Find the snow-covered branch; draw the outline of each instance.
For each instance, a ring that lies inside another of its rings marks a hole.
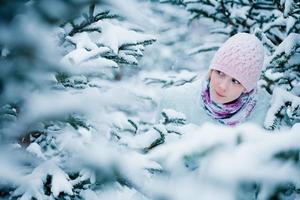
[[[288,126],[292,126],[295,124],[300,122],[300,97],[292,94],[291,93],[280,88],[276,88],[273,90],[273,94],[271,102],[271,106],[268,111],[265,119],[264,126],[268,129],[274,129],[278,128],[284,123],[288,124]]]

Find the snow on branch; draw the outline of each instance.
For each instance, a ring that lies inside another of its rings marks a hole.
[[[163,109],[161,115],[162,113],[163,118],[162,120],[162,124],[169,124],[182,125],[186,124],[186,119],[185,115],[174,110],[170,109]]]
[[[107,11],[100,12],[94,15],[95,5],[96,4],[93,4],[89,6],[89,10],[88,13],[84,13],[82,14],[82,18],[75,20],[70,23],[72,27],[71,31],[67,34],[70,36],[72,36],[76,34],[77,33],[87,31],[102,31],[97,29],[92,29],[88,28],[89,25],[100,20],[107,19],[117,18],[121,16],[110,14],[110,11],[107,10]]]
[[[212,43],[208,44],[205,44],[195,48],[192,49],[187,53],[191,55],[203,52],[214,51],[215,51],[222,45],[219,43]]]
[[[171,75],[153,72],[149,77],[149,73],[143,75],[145,84],[150,85],[161,85],[162,88],[174,86],[178,86],[183,85],[187,83],[193,82],[197,77],[197,74],[193,72],[185,71],[187,70],[183,70],[178,73],[171,74]]]
[[[276,45],[274,45],[270,39],[266,36],[260,28],[255,28],[254,33],[261,41],[263,44],[265,48],[266,46],[267,54],[267,55],[271,55],[275,50],[276,49]]]
[[[73,194],[72,187],[69,176],[61,169],[57,165],[52,159],[41,164],[37,167],[29,174],[23,177],[23,179],[20,184],[12,195],[17,197],[20,196],[22,200],[35,198],[40,199],[46,199],[47,197],[44,190],[44,184],[46,184],[49,175],[51,178],[50,189],[56,199],[60,193],[65,193],[71,195]]]
[[[300,97],[294,95],[289,92],[284,90],[280,88],[276,88],[273,90],[273,94],[271,102],[271,106],[268,111],[265,120],[264,124],[265,128],[270,129],[275,129],[280,127],[281,123],[285,122],[286,123],[290,126],[291,126],[296,123],[300,123]]]
[[[271,56],[267,58],[266,63],[267,63],[266,68],[263,75],[263,79],[267,82],[264,86],[270,93],[274,86],[280,86],[289,90],[291,90],[300,83],[300,75],[299,70],[300,60],[296,58],[300,55],[300,34],[291,33],[279,45]]]
[[[69,23],[65,23],[58,35],[60,38],[61,42],[60,46],[64,55],[60,63],[67,71],[67,73],[60,73],[56,75],[56,80],[65,87],[82,88],[88,87],[90,77],[100,77],[106,79],[120,79],[122,76],[120,67],[138,65],[139,59],[143,56],[143,52],[146,46],[151,44],[157,40],[154,35],[144,33],[142,30],[134,30],[128,24],[118,21],[116,17],[111,17],[108,11],[98,13],[94,12],[95,5],[91,5],[88,13],[83,13],[83,16],[73,20],[71,28]],[[86,80],[85,83],[73,83],[73,79],[77,80],[79,76],[86,76]],[[69,77],[74,75],[77,77]]]
[[[222,126],[218,126],[211,124],[206,124],[200,127],[194,126],[187,126],[180,140],[161,145],[151,151],[148,155],[149,159],[154,160],[160,164],[166,174],[170,174],[167,181],[160,184],[169,186],[159,190],[172,199],[176,199],[176,194],[172,192],[175,186],[177,194],[186,192],[186,199],[189,193],[201,199],[216,199],[216,191],[220,192],[225,199],[234,199],[240,194],[245,198],[249,198],[256,194],[261,199],[267,199],[273,196],[280,195],[287,195],[295,194],[300,185],[299,178],[299,154],[300,150],[299,141],[299,135],[296,130],[289,132],[280,132],[273,134],[250,124],[246,124],[233,128]],[[289,189],[289,194],[283,193]],[[290,187],[285,183],[290,183]],[[198,188],[206,188],[202,190]]]
[[[67,61],[71,62],[71,64],[75,64],[88,65],[86,66],[93,64],[88,60],[91,60],[96,63],[93,65],[104,66],[111,66],[115,67],[118,65],[116,63],[112,65],[107,62],[100,62],[99,55],[102,60],[112,59],[111,63],[112,62],[133,64],[137,65],[137,61],[135,57],[141,56],[144,49],[144,46],[150,44],[155,41],[154,36],[136,32],[132,30],[128,30],[119,26],[106,21],[99,21],[90,25],[90,27],[100,29],[102,33],[90,33],[86,32],[78,33],[73,36],[67,36],[66,40],[76,45],[76,49],[72,51],[63,58],[63,64]],[[85,64],[81,62],[86,61]],[[136,46],[134,48],[130,46]]]

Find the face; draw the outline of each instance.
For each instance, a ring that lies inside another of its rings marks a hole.
[[[246,92],[246,90],[240,83],[240,82],[228,75],[220,71],[216,70],[212,70],[210,76],[210,92],[211,98],[214,102],[223,104],[226,103],[236,100],[243,92]]]

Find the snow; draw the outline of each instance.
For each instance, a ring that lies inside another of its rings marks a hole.
[[[25,149],[31,153],[35,154],[36,156],[42,158],[44,160],[46,160],[45,156],[42,152],[41,147],[36,143],[34,142],[32,143]]]
[[[265,71],[265,76],[267,76],[270,80],[274,81],[278,80],[284,76],[284,73],[276,72],[278,73],[272,73],[272,71],[273,70],[269,69]]]
[[[286,23],[286,31],[288,34],[297,21],[294,17],[290,16],[288,16]]]
[[[99,199],[98,195],[92,190],[88,189],[87,190],[83,190],[80,192],[80,196],[84,199],[95,200],[99,200]]]
[[[149,199],[142,195],[133,188],[128,188],[130,187],[123,186],[117,183],[112,187],[110,188],[105,188],[104,190],[97,192],[97,200],[106,200],[110,199],[119,200],[129,199],[134,200],[145,200]],[[91,194],[90,191],[87,195],[87,193],[84,194],[85,199],[86,197],[88,200]],[[92,197],[94,196],[93,194]],[[88,194],[89,196],[87,196]]]
[[[46,161],[34,169],[32,173],[24,177],[19,187],[15,190],[13,195],[16,196],[21,196],[20,200],[21,199],[24,200],[28,200],[32,199],[32,197],[39,199],[46,199],[46,197],[42,191],[44,186],[43,184],[46,180],[47,175],[51,175],[52,177],[52,183],[51,190],[56,198],[62,192],[64,192],[71,195],[73,194],[72,189],[72,187],[68,180],[70,180],[69,179],[68,175],[57,166],[53,160],[48,160],[50,161]]]
[[[292,34],[289,34],[287,38],[278,46],[278,50],[282,50],[283,47],[284,49],[285,54],[287,54],[287,55],[291,53],[291,51],[294,51],[296,47],[296,45],[299,45],[300,43],[300,34],[294,33],[290,33]]]
[[[73,26],[69,23],[68,23],[66,24],[65,24],[63,28],[65,29],[63,30],[67,33],[65,34],[69,34],[73,29]]]
[[[78,73],[90,73],[100,71],[100,73],[103,68],[118,68],[118,64],[115,62],[109,59],[99,57],[92,60],[87,61],[80,64],[79,67],[73,70],[74,71]]]
[[[266,59],[265,63],[268,63],[267,68],[271,68],[269,69],[274,73],[273,71],[279,70],[277,62],[281,63],[285,63],[290,65],[292,64],[296,64],[300,63],[300,60],[295,52],[297,47],[300,43],[300,35],[295,33],[291,33],[278,45],[274,53]],[[267,76],[272,80],[273,80],[278,78],[280,74],[277,73],[274,75],[268,72],[267,71]],[[291,59],[287,60],[286,59],[288,58],[291,57]],[[289,74],[290,77],[294,74]],[[294,73],[293,69],[292,71],[289,71]]]
[[[186,10],[200,10],[198,11],[205,10],[208,14],[212,14],[213,16],[213,12],[214,14],[216,10],[214,6],[212,5],[210,5],[202,4],[200,8],[198,2],[194,3],[195,2],[190,2],[192,3],[187,4],[186,8],[188,9]]]
[[[294,133],[300,134],[298,132],[300,129],[300,123],[295,123],[292,128],[291,131]]]
[[[128,62],[129,64],[133,64],[137,65],[138,63],[137,59],[133,56],[132,55],[128,55],[123,52],[121,52],[120,51],[119,56]]]
[[[233,18],[243,18],[243,19],[247,18],[247,16],[248,12],[249,14],[250,6],[241,6],[243,7],[238,7],[234,8],[229,11],[230,12],[230,16]]]
[[[72,192],[73,187],[69,181],[69,178],[67,174],[55,165],[51,166],[52,165],[48,166],[51,170],[50,173],[52,176],[52,183],[51,190],[54,196],[55,197],[57,198],[59,194],[63,192],[70,195],[73,195],[73,190]]]
[[[81,93],[77,93],[69,92],[68,93],[59,91],[55,92],[41,93],[36,93],[32,95],[32,99],[27,104],[25,109],[30,116],[25,115],[24,117],[22,116],[24,120],[29,121],[33,121],[38,118],[42,118],[46,116],[52,115],[59,115],[59,113],[65,113],[75,109],[76,107],[79,110],[91,109],[90,105],[95,105],[96,101],[100,99],[100,95],[96,89],[88,89]],[[82,102],[86,102],[86,103],[90,102],[90,104],[82,104]],[[50,105],[49,102],[53,102]],[[99,98],[96,100],[97,96]]]
[[[300,97],[294,95],[280,88],[276,87],[273,91],[273,94],[271,102],[271,106],[268,111],[265,119],[264,126],[266,127],[270,127],[273,125],[275,118],[276,120],[276,115],[285,104],[286,102],[290,102],[291,104],[291,108],[292,110],[300,106]]]
[[[137,65],[138,63],[136,56],[141,56],[144,49],[144,46],[140,43],[148,42],[152,42],[156,40],[154,36],[147,34],[136,32],[138,31],[129,30],[118,25],[113,24],[111,20],[101,20],[90,25],[89,28],[95,28],[100,29],[101,33],[96,32],[86,33],[88,32],[77,33],[73,36],[67,36],[66,40],[74,44],[77,47],[62,58],[61,63],[67,67],[74,73],[90,74],[94,72],[103,73],[101,74],[107,73],[104,68],[117,68],[118,64],[114,60],[105,58],[104,56],[112,52],[117,55],[118,55],[118,59],[122,59],[129,64]],[[118,50],[125,45],[135,45],[133,46],[127,46],[124,50]]]
[[[164,113],[169,117],[167,118],[174,119],[181,119],[186,120],[186,116],[182,113],[176,111],[172,109],[163,109],[162,112]]]
[[[21,171],[16,165],[13,159],[13,158],[17,158],[17,156],[13,156],[12,158],[12,152],[7,150],[3,149],[3,145],[1,148],[0,157],[0,163],[1,161],[0,170],[0,187],[3,187],[14,184],[19,180],[22,175]],[[21,147],[16,147],[19,148]]]
[[[280,3],[282,5],[284,5],[284,13],[283,13],[285,17],[288,15],[291,10],[291,8],[293,4],[293,0],[281,0]]]
[[[65,56],[63,58],[61,62],[66,64],[68,63],[75,64],[79,64],[91,58],[109,51],[109,49],[105,47],[102,47],[94,49],[90,51],[89,51],[84,48],[78,48],[71,52]]]
[[[66,40],[68,40],[75,44],[77,49],[80,49],[93,50],[98,48],[96,44],[92,42],[90,38],[86,32],[82,32],[84,33],[78,33],[73,36],[74,37],[68,36],[67,35]]]
[[[158,139],[162,138],[161,137],[159,133],[156,131],[152,130],[143,134],[139,134],[133,137],[131,136],[125,137],[127,136],[122,136],[119,143],[128,145],[128,147],[132,148],[141,149],[145,148],[150,147],[151,144]]]
[[[139,153],[115,145],[106,141],[101,137],[95,137],[91,140],[87,140],[81,137],[72,137],[74,138],[69,138],[69,142],[65,144],[64,149],[68,152],[72,152],[72,158],[69,164],[74,167],[77,168],[87,167],[93,170],[99,171],[100,170],[103,174],[103,176],[113,180],[116,175],[123,178],[136,185],[145,184],[145,178],[150,178],[150,174],[144,169],[150,168],[157,169],[161,168],[157,163],[149,160],[143,155]],[[118,170],[118,174],[115,174],[115,170]]]
[[[271,29],[275,26],[284,26],[286,23],[286,19],[282,16],[278,18],[271,23],[270,23],[265,26],[264,25],[263,32],[267,31]]]
[[[143,45],[136,45],[134,46],[129,46],[125,49],[130,50],[131,50],[135,52],[137,55],[142,56],[143,56],[143,52],[145,48],[144,47]],[[124,49],[123,51],[125,51]]]
[[[101,31],[101,37],[97,42],[101,43],[108,47],[116,54],[118,54],[119,50],[120,47],[126,44],[137,44],[142,42],[146,40],[155,40],[155,36],[147,34],[149,35],[139,33],[131,30],[128,30],[119,26],[113,24],[104,20],[102,20],[90,26],[90,28],[99,28]]]
[[[177,86],[185,84],[187,82],[192,82],[197,76],[198,75],[194,72],[191,72],[187,70],[182,70],[178,72],[173,72],[166,74],[167,73],[162,73],[158,71],[153,71],[150,73],[147,72],[143,74],[144,73],[141,73],[141,77],[144,81],[147,84],[159,85],[163,85],[163,87]]]
[[[65,36],[73,30],[69,22],[61,29],[54,30],[40,25],[44,23],[35,13],[32,18],[26,17],[26,11],[13,22],[22,24],[20,30],[8,37],[14,28],[0,26],[0,40],[8,44],[8,48],[1,49],[2,59],[8,59],[14,55],[15,45],[21,48],[34,46],[29,59],[19,50],[21,60],[7,60],[12,63],[2,72],[0,89],[5,99],[1,98],[1,105],[14,103],[15,108],[0,110],[1,117],[7,110],[13,112],[16,123],[9,125],[5,134],[0,133],[0,186],[9,187],[10,198],[29,199],[58,199],[62,193],[68,198],[97,199],[172,199],[176,200],[189,199],[236,199],[239,191],[244,198],[248,197],[241,187],[244,182],[256,183],[260,185],[259,199],[267,199],[278,186],[291,182],[299,189],[299,123],[271,132],[252,124],[246,124],[233,128],[208,124],[201,126],[187,124],[185,115],[174,110],[164,109],[164,113],[169,122],[156,124],[153,119],[154,113],[165,87],[175,87],[195,80],[198,73],[205,73],[210,59],[209,53],[197,59],[194,53],[207,49],[216,49],[227,36],[220,37],[209,33],[219,31],[218,23],[195,23],[190,26],[182,26],[189,20],[186,10],[153,1],[105,1],[110,5],[115,5],[132,20],[115,18],[102,20],[89,26],[99,30],[90,32],[79,32],[71,36]],[[299,33],[286,34],[296,22],[294,18],[285,16],[292,10],[293,0],[280,0],[285,9],[283,17],[277,17],[282,13],[276,10],[272,11],[277,20],[262,28],[264,33],[285,39],[278,47],[265,37],[264,42],[268,44],[273,54],[266,63],[283,53],[292,54],[300,43]],[[289,76],[294,78],[292,84],[296,95],[275,88],[271,108],[267,115],[265,125],[270,127],[276,119],[275,113],[287,102],[291,104],[288,108],[283,108],[289,119],[298,119],[294,112],[299,112],[298,82],[296,73]],[[31,137],[32,142],[27,146],[18,144],[13,150],[24,153],[22,157],[2,146],[2,138],[18,136],[36,129],[43,133],[35,138]],[[214,15],[219,2],[209,1],[214,5],[203,7],[197,0],[186,0],[188,10],[201,8]],[[272,67],[264,74],[273,81],[281,80],[289,72],[278,72]],[[249,7],[230,9],[231,17],[244,18]],[[68,76],[64,84],[58,83],[54,75],[66,71]],[[53,49],[62,57],[61,62],[51,53],[53,45],[61,45],[59,50]],[[299,63],[298,53],[288,60],[289,65]],[[78,26],[89,13],[85,17],[81,16],[73,21]],[[53,33],[57,35],[55,43],[47,37]],[[275,25],[286,25],[286,31],[278,30]],[[46,182],[50,188],[50,196],[46,195],[45,188]],[[222,33],[229,33],[234,29],[229,25]],[[41,80],[48,79],[50,74],[52,79],[46,84],[41,84]],[[156,40],[158,41],[151,49],[145,46]],[[71,121],[70,117],[76,118],[78,122]],[[149,28],[145,34],[143,25]],[[154,147],[154,143],[161,142]]]
[[[287,136],[287,133],[282,133],[272,134],[250,124],[248,124],[231,129],[227,127],[218,126],[210,124],[206,124],[196,129],[193,127],[188,127],[180,140],[157,148],[149,153],[149,158],[157,161],[166,169],[170,169],[173,174],[177,174],[182,176],[186,176],[186,171],[184,163],[186,163],[188,157],[194,158],[197,166],[194,178],[208,186],[212,180],[214,185],[213,190],[207,193],[211,195],[215,194],[212,191],[217,190],[225,184],[229,187],[235,187],[234,185],[240,181],[245,180],[258,180],[263,182],[263,186],[272,185],[277,182],[293,181],[299,185],[299,176],[297,172],[297,167],[291,163],[278,160],[273,160],[275,155],[283,149],[298,148],[299,135],[297,134]],[[241,143],[237,144],[237,138],[241,138]],[[276,174],[272,173],[276,170]]]

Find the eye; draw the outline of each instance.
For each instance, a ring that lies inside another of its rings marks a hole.
[[[240,83],[238,80],[234,79],[232,79],[232,82],[235,84],[239,85]]]
[[[222,72],[218,70],[216,70],[216,73],[221,76],[222,76],[226,75]]]

